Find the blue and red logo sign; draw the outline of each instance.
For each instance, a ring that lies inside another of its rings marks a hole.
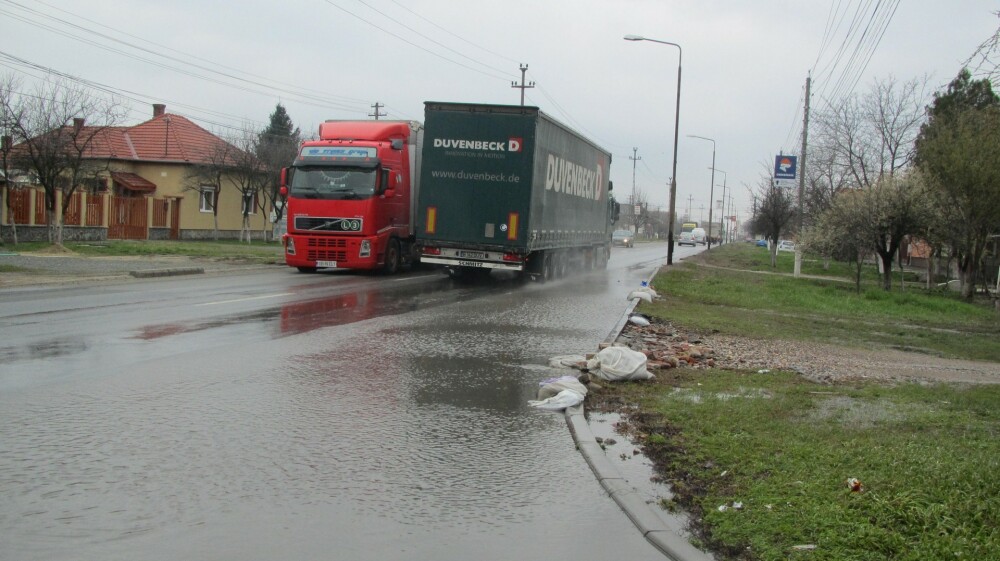
[[[775,157],[774,179],[780,180],[783,179],[796,179],[797,175],[797,156],[780,155]]]

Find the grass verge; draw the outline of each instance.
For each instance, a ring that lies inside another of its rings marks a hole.
[[[1000,385],[888,384],[858,380],[821,385],[789,372],[769,373],[715,369],[658,370],[656,380],[609,385],[587,396],[588,409],[616,409],[625,414],[624,428],[676,493],[666,508],[682,508],[693,514],[700,541],[721,559],[760,560],[794,559],[857,560],[1000,559],[1000,481],[994,476],[1000,466]],[[659,272],[652,285],[663,298],[641,305],[638,310],[694,332],[716,332],[750,339],[808,341],[870,349],[899,348],[950,357],[1000,362],[1000,321],[991,307],[950,294],[911,289],[883,292],[878,275],[867,276],[861,294],[854,292],[852,268],[841,265],[809,273],[834,278],[794,278],[756,263],[767,258],[763,249],[734,244],[715,249]],[[791,274],[791,254],[777,269]],[[860,492],[847,487],[850,477],[861,481]]]
[[[861,293],[857,293],[851,281],[823,278],[794,278],[789,275],[739,269],[765,249],[735,244],[711,250],[705,259],[689,259],[658,274],[652,285],[664,299],[639,307],[642,313],[662,317],[691,329],[757,338],[823,342],[863,348],[895,348],[947,357],[1000,361],[1000,316],[984,302],[968,302],[953,293],[932,292],[911,288],[901,291],[886,292],[875,282],[865,284]]]
[[[887,387],[874,384],[818,385],[790,373],[763,374],[731,371],[674,370],[650,383],[625,383],[606,389],[624,403],[635,404],[642,413],[632,416],[632,433],[675,490],[674,502],[700,519],[702,542],[724,559],[872,559],[918,560],[935,559],[998,559],[1000,552],[1000,479],[994,477],[1000,465],[1000,408],[1000,386],[929,386],[910,384]],[[852,492],[846,483],[849,478],[861,480],[861,492]]]

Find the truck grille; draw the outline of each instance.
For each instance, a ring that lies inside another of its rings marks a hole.
[[[346,261],[347,255],[346,245],[346,240],[341,239],[307,238],[306,251],[306,258],[313,261]]]
[[[364,221],[360,218],[312,217],[302,216],[296,216],[294,220],[294,226],[296,230],[304,231],[341,232],[361,232]]]

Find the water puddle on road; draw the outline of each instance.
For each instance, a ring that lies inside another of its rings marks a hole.
[[[673,495],[668,485],[657,480],[652,461],[643,454],[639,445],[631,441],[627,435],[620,434],[616,429],[617,424],[623,419],[619,413],[587,412],[588,420],[590,428],[595,437],[601,442],[607,456],[623,478],[631,485],[650,507],[650,508],[672,531],[689,540],[693,537],[688,529],[690,522],[690,517],[687,513],[667,511],[662,505],[672,499]]]

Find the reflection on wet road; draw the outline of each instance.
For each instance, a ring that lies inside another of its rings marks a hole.
[[[542,559],[661,558],[601,489],[573,445],[561,416],[529,409],[538,381],[553,375],[546,361],[556,354],[591,352],[620,318],[628,291],[651,272],[650,266],[627,269],[644,256],[637,247],[626,262],[616,251],[611,270],[545,285],[502,282],[459,287],[440,277],[410,280],[367,279],[348,290],[280,290],[278,286],[260,287],[258,294],[292,292],[303,296],[249,300],[254,293],[168,299],[129,307],[134,317],[105,321],[112,334],[60,325],[60,329],[79,338],[58,354],[31,354],[7,337],[5,352],[17,367],[0,366],[0,536],[0,559]],[[17,370],[27,367],[48,373],[36,379]],[[16,328],[16,320],[2,319],[5,334]],[[142,309],[157,309],[155,322]],[[225,300],[231,304],[198,305]]]

